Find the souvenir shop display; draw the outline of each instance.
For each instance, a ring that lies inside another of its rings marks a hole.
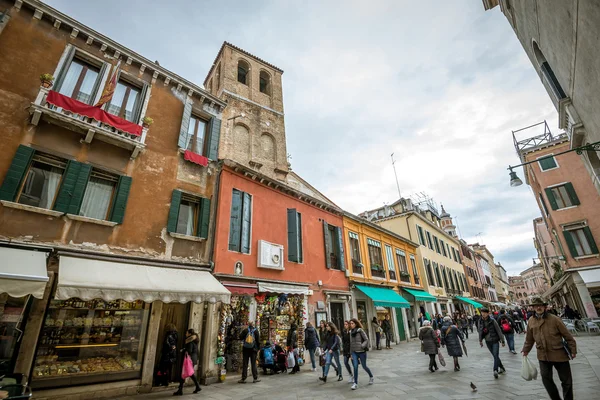
[[[285,347],[288,333],[292,323],[296,324],[298,328],[297,332],[298,338],[298,347],[303,347],[303,323],[305,312],[303,304],[303,296],[299,295],[275,294],[262,294],[257,297],[258,308],[257,313],[257,318],[260,322],[260,333],[262,342],[268,340],[273,343],[277,343]]]
[[[249,323],[249,311],[252,298],[248,296],[232,296],[231,301],[229,305],[224,305],[221,314],[221,326],[219,348],[219,352],[221,348],[225,359],[225,371],[240,371],[243,363],[242,356],[242,351],[243,341],[239,339],[240,335]]]

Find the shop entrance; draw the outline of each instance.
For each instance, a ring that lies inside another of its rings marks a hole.
[[[338,329],[339,330],[343,329],[344,317],[343,307],[343,303],[330,303],[331,317],[331,321],[335,324]]]
[[[168,303],[163,305],[161,320],[158,338],[160,340],[157,346],[155,365],[158,366],[162,357],[163,345],[164,344],[167,332],[167,328],[170,324],[174,325],[178,333],[177,356],[177,360],[171,368],[171,381],[178,381],[178,377],[181,376],[182,354],[179,350],[183,348],[185,333],[188,327],[189,309],[189,303],[185,304],[175,303]]]

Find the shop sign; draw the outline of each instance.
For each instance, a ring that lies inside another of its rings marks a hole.
[[[222,364],[224,361],[224,357],[220,356],[222,357],[217,357],[215,360],[215,364]]]

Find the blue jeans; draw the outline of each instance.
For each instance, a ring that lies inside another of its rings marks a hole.
[[[354,383],[357,384],[358,382],[358,366],[359,358],[361,364],[363,368],[368,374],[370,378],[374,377],[370,369],[368,368],[367,363],[367,353],[365,352],[353,352],[352,354],[352,358],[354,373]]]
[[[503,365],[499,357],[499,348],[500,344],[499,342],[491,343],[486,341],[486,344],[490,352],[493,356],[494,360],[494,364],[493,371],[497,372],[499,368],[500,368],[504,369]]]
[[[337,368],[340,375],[341,376],[342,371],[340,367],[340,357],[339,359],[340,354],[339,350],[334,350],[331,354],[328,350],[326,353],[325,358],[326,365],[325,363],[323,377],[327,377],[332,362],[335,358],[335,363]]]
[[[313,370],[314,369],[316,368],[315,355],[315,349],[308,349]]]
[[[514,345],[514,333],[509,333],[511,334],[504,334],[507,343],[510,351],[514,351],[515,350]]]
[[[344,354],[343,358],[344,360],[344,364],[350,376],[353,376],[353,372],[350,366],[349,361],[351,359],[351,355],[349,354]]]

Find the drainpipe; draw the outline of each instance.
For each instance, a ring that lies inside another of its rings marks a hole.
[[[212,207],[214,212],[209,234],[210,240],[210,245],[208,261],[209,261],[211,272],[214,272],[214,263],[213,256],[214,258],[215,236],[217,224],[218,206],[219,195],[220,189],[220,183],[222,172],[223,166],[223,162],[219,161],[217,165],[217,175],[216,179],[215,188],[213,195]]]

